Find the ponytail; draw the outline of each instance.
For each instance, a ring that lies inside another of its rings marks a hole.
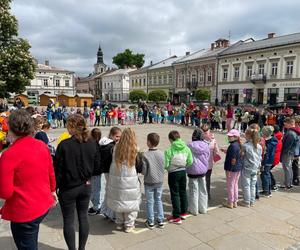
[[[259,133],[258,130],[252,128],[248,128],[245,133],[246,134],[248,134],[249,135],[254,146],[254,148],[258,149],[257,148],[257,144],[259,143],[260,139]]]
[[[79,114],[72,114],[74,115],[70,115],[67,121],[67,126],[68,130],[72,130],[72,132],[74,136],[80,143],[87,142],[89,138],[89,129],[87,128],[85,120],[83,116]]]

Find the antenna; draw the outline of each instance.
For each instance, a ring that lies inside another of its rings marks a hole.
[[[228,35],[228,39],[230,43],[231,37],[231,30],[229,30]]]

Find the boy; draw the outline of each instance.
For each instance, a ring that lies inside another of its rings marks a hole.
[[[186,167],[192,165],[193,159],[191,151],[184,142],[180,139],[180,135],[178,131],[171,131],[168,136],[171,145],[172,146],[165,151],[165,167],[168,171],[168,182],[170,190],[173,209],[172,216],[168,217],[169,222],[177,224],[182,224],[182,219],[186,219],[187,215],[187,208],[188,206],[186,190]]]
[[[163,189],[164,171],[164,157],[163,152],[157,149],[159,142],[160,138],[158,134],[154,133],[150,133],[147,137],[147,145],[149,149],[148,151],[144,153],[144,161],[142,174],[144,175],[144,183],[146,199],[147,218],[146,225],[149,229],[153,229],[155,221],[154,220],[154,206],[157,210],[157,215],[156,222],[159,228],[163,228],[164,226],[163,222],[164,218],[163,205],[161,200],[162,196]]]

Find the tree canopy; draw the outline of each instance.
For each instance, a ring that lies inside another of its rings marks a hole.
[[[34,78],[35,68],[35,64],[34,59],[31,55],[29,51],[30,47],[29,42],[21,38],[18,38],[18,24],[17,20],[10,12],[10,6],[11,0],[0,0],[0,63],[1,67],[0,72],[0,97],[8,97],[10,93],[20,93],[24,91],[26,86],[30,85],[30,80]]]
[[[166,101],[167,97],[167,96],[166,92],[160,89],[155,90],[151,91],[148,95],[148,100],[151,101],[157,102],[160,101]]]
[[[129,99],[133,102],[136,102],[140,100],[147,100],[147,95],[148,97],[147,93],[146,93],[142,90],[134,90],[132,91],[131,91],[129,95]]]
[[[201,88],[202,89],[197,89],[195,93],[195,96],[196,100],[201,101],[211,100],[210,99],[211,94],[210,90]]]
[[[119,67],[120,68],[125,68],[125,66],[130,67],[136,66],[137,68],[141,68],[144,64],[144,54],[138,54],[140,53],[134,54],[130,49],[126,49],[124,52],[120,53],[113,57],[113,63]]]

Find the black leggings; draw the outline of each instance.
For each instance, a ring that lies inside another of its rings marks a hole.
[[[64,237],[69,250],[76,250],[75,243],[75,234],[74,221],[75,209],[76,207],[78,217],[79,225],[79,250],[84,250],[88,238],[89,230],[89,226],[87,212],[89,204],[91,192],[91,186],[83,184],[79,186],[65,191],[61,191],[59,194],[59,200],[63,217],[64,224],[63,229]]]
[[[211,198],[210,189],[211,183],[211,179],[212,169],[211,169],[209,170],[208,170],[205,176],[206,178],[206,185],[208,196],[209,201]]]

